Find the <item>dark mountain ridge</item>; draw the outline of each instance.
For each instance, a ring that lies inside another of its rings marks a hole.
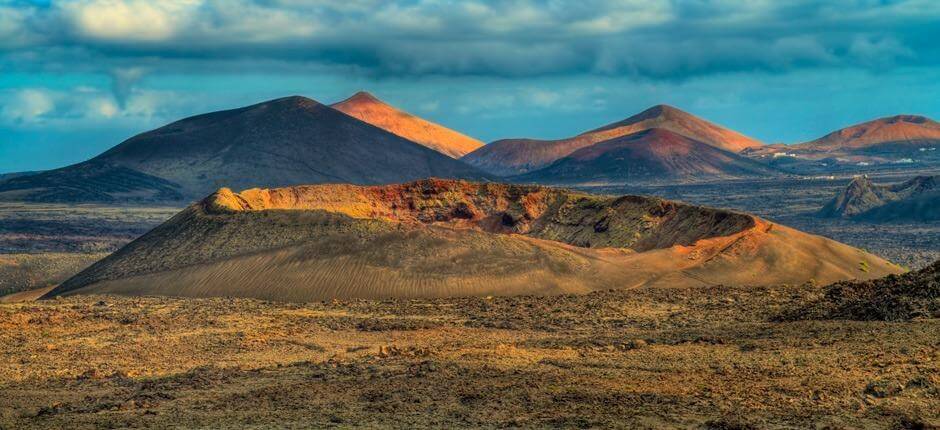
[[[269,101],[241,108],[193,116],[135,136],[86,162],[37,174],[13,178],[0,183],[0,197],[45,201],[73,201],[182,200],[198,198],[222,186],[238,188],[267,187],[321,183],[381,184],[402,182],[432,176],[450,178],[485,179],[484,173],[435,151],[364,122],[308,98],[294,96]]]

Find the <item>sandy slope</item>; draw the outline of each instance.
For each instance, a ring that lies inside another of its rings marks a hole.
[[[52,290],[56,286],[50,286],[46,287],[38,288],[13,293],[0,296],[0,304],[4,304],[33,301],[40,298]]]
[[[420,144],[454,158],[459,158],[482,146],[482,142],[453,130],[400,110],[365,92],[358,92],[346,100],[330,105],[335,109],[406,139]]]
[[[744,214],[636,196],[602,197],[549,188],[436,180],[428,180],[399,185],[366,187],[329,185],[246,191],[238,194],[223,189],[59,286],[45,297],[79,293],[113,293],[130,295],[233,296],[295,301],[349,298],[429,297],[491,295],[551,294],[646,286],[763,285],[873,278],[900,272],[898,267],[863,251]]]

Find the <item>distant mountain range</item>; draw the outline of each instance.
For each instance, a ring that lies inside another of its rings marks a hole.
[[[63,168],[10,178],[0,183],[0,197],[40,201],[146,201],[191,200],[205,195],[222,186],[238,188],[265,187],[320,183],[376,184],[401,182],[428,177],[486,179],[488,175],[462,162],[307,98],[296,96],[273,100],[242,108],[194,116],[133,137],[90,160]]]
[[[657,105],[627,119],[592,130],[573,137],[558,140],[508,139],[493,142],[463,157],[463,161],[490,173],[503,176],[511,176],[531,172],[548,166],[580,149],[602,142],[655,128],[671,131],[728,152],[738,152],[744,149],[763,146],[761,142],[738,133],[716,125],[673,107],[664,105]]]
[[[512,177],[511,181],[562,184],[592,184],[601,185],[635,183],[645,183],[754,177],[768,177],[779,173],[763,164],[682,135],[667,129],[652,128],[584,147],[558,160],[546,167],[523,175]]]
[[[575,185],[602,184],[661,183],[778,176],[785,174],[842,171],[874,165],[904,166],[940,162],[940,124],[922,116],[902,115],[879,119],[843,129],[813,141],[796,145],[768,145],[670,106],[658,105],[630,117],[568,138],[556,140],[506,139],[487,144],[396,108],[367,93],[361,92],[330,106],[296,95],[241,108],[193,116],[133,137],[87,161],[55,170],[0,175],[0,200],[76,202],[125,202],[192,201],[222,186],[239,189],[325,183],[386,184],[431,177]]]
[[[887,221],[917,221],[940,220],[940,175],[935,176],[919,176],[902,183],[883,185],[874,184],[868,177],[863,176],[857,177],[819,211],[818,215],[822,217],[839,217],[878,222]]]
[[[878,119],[842,129],[812,141],[791,146],[792,151],[829,153],[836,152],[854,152],[875,154],[885,152],[894,152],[900,149],[914,149],[940,143],[940,123],[923,116],[911,115],[899,115],[890,117]]]
[[[30,175],[35,174],[40,172],[38,171],[24,171],[22,172],[13,172],[0,174],[0,182],[17,177]]]
[[[940,165],[940,123],[919,115],[895,115],[866,122],[841,129],[809,142],[792,145],[777,144],[745,149],[742,154],[779,167],[799,172],[815,172],[838,171],[843,167],[872,169],[878,166],[929,165]]]

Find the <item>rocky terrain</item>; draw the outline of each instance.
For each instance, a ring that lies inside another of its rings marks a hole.
[[[826,287],[825,295],[814,303],[793,310],[784,318],[799,319],[843,319],[866,320],[909,320],[917,318],[935,319],[940,318],[940,259],[925,268],[899,275],[890,275],[884,278],[860,282],[846,281],[838,282]]]
[[[910,180],[895,184],[881,185],[873,183],[867,176],[861,176],[856,178],[818,212],[821,217],[839,217],[876,222],[895,221],[940,221],[940,176],[918,176]]]
[[[597,292],[581,295],[454,298],[382,301],[346,300],[300,304],[225,298],[188,299],[81,296],[0,306],[0,425],[4,428],[276,427],[280,428],[377,427],[442,428],[625,428],[770,429],[815,428],[916,429],[940,426],[940,324],[936,318],[902,322],[826,320],[778,321],[773,317],[791,306],[814,301],[823,289],[818,286],[657,288]]]
[[[431,149],[388,132],[307,98],[294,96],[269,101],[242,108],[193,116],[133,137],[86,162],[53,170],[0,180],[0,200],[10,201],[135,203],[169,202],[185,205],[223,186],[239,189],[261,186],[266,187],[321,183],[373,184],[402,182],[431,176],[453,178],[483,179],[487,176],[476,169]]]
[[[71,277],[109,254],[106,253],[84,252],[65,253],[61,252],[44,252],[42,253],[0,253],[0,301],[4,301],[4,296],[22,291],[54,286]]]
[[[853,179],[851,183],[820,210],[818,215],[822,217],[842,217],[873,221],[895,221],[899,220],[922,221],[931,221],[940,220],[940,176],[919,176],[901,183],[882,185],[875,184],[866,176],[860,176]]]
[[[299,301],[341,298],[438,297],[479,295],[554,294],[637,287],[734,284],[764,285],[879,277],[902,269],[869,253],[817,236],[813,236],[745,214],[638,196],[608,197],[543,187],[432,179],[391,186],[320,185],[274,189],[250,189],[237,194],[224,188],[50,291],[44,297],[78,293],[114,293],[134,295],[233,296]]]

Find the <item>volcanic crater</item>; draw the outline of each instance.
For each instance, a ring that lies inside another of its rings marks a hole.
[[[384,186],[318,185],[246,190],[238,193],[223,188],[47,293],[45,297],[78,293],[110,293],[134,295],[238,296],[291,301],[325,300],[337,298],[387,298],[576,293],[615,288],[728,284],[758,285],[864,279],[901,272],[895,265],[860,250],[742,213],[641,196],[600,196],[548,187],[431,179]]]

